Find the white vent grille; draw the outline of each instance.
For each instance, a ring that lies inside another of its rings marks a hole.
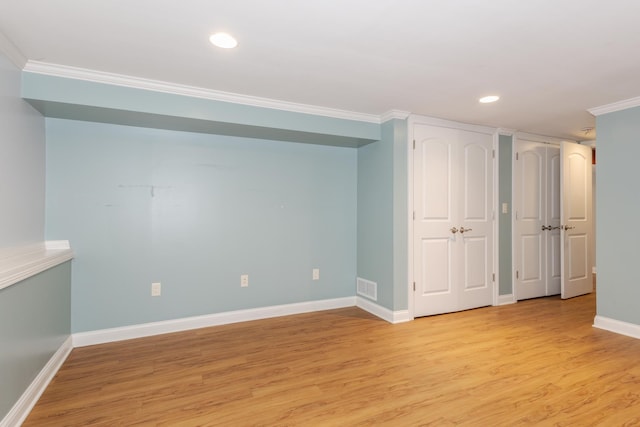
[[[373,300],[377,300],[377,283],[358,277],[357,280],[357,294],[364,296]]]

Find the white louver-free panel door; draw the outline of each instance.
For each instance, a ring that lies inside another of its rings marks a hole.
[[[518,140],[516,146],[515,189],[513,199],[516,218],[515,241],[516,266],[517,270],[515,285],[517,299],[527,299],[547,295],[545,274],[546,248],[546,148],[544,144],[530,141]]]
[[[414,313],[416,317],[463,310],[492,304],[493,244],[493,160],[492,155],[493,135],[478,132],[416,124],[414,128],[415,149],[414,156],[414,274],[415,280]]]
[[[591,147],[564,142],[561,145],[561,173],[562,181],[561,212],[563,225],[561,250],[562,254],[562,275],[561,298],[569,298],[589,293],[593,291],[591,252],[592,238],[591,234],[593,229],[592,218],[592,184]]]

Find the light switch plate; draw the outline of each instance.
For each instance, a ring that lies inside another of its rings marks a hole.
[[[161,283],[159,282],[155,282],[151,284],[151,296],[161,296]]]

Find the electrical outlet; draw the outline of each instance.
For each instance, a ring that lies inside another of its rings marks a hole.
[[[312,280],[319,280],[320,276],[320,270],[318,268],[314,268],[312,271]]]
[[[155,282],[151,284],[151,296],[161,296],[161,283],[159,282]]]
[[[249,285],[249,276],[246,274],[242,275],[241,274],[240,283],[241,287],[248,287]]]

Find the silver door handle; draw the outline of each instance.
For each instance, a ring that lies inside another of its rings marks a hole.
[[[460,233],[463,234],[465,232],[472,231],[472,229],[470,228],[464,229],[466,228],[462,227],[460,229]]]
[[[576,227],[574,226],[566,226],[565,224],[564,229],[564,230],[568,230],[573,229]],[[561,227],[562,229],[562,226]]]
[[[450,231],[454,234],[458,232],[458,229],[455,227],[451,228]]]

